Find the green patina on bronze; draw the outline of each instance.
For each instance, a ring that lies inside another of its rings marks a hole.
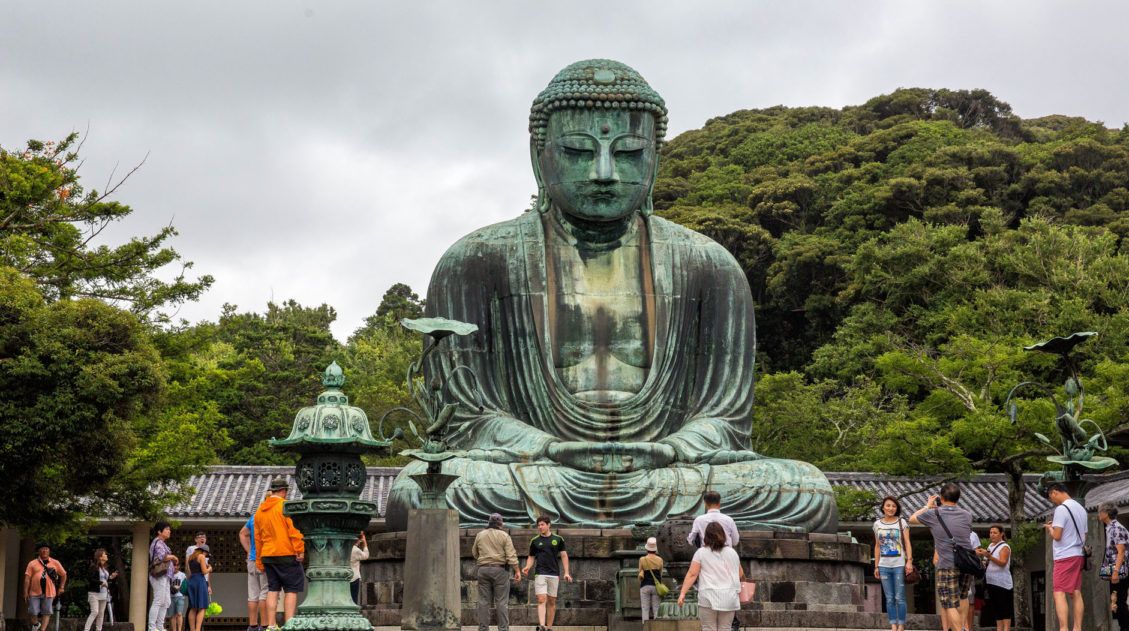
[[[724,248],[702,235],[651,215],[651,196],[666,119],[665,103],[632,68],[610,60],[589,60],[566,67],[534,102],[530,119],[532,162],[540,196],[533,211],[467,235],[444,254],[432,277],[427,300],[427,314],[478,325],[477,333],[453,337],[424,361],[425,384],[442,376],[442,405],[457,405],[444,428],[444,443],[462,454],[444,463],[444,471],[459,478],[445,494],[465,525],[480,525],[495,511],[513,523],[529,523],[544,512],[567,524],[610,527],[654,522],[699,511],[702,492],[709,488],[722,492],[726,512],[748,526],[787,530],[832,532],[838,526],[834,495],[824,475],[807,463],[761,457],[749,449],[753,394],[755,330],[751,292],[741,268]],[[419,504],[419,488],[410,480],[427,466],[416,461],[400,474],[389,497],[388,524],[403,529],[408,509]]]
[[[368,479],[360,454],[376,452],[387,453],[393,441],[374,438],[366,414],[359,408],[348,405],[348,398],[341,389],[345,381],[342,369],[334,362],[325,371],[322,383],[327,389],[318,396],[316,405],[302,409],[296,416],[290,435],[285,439],[269,441],[273,448],[298,453],[301,457],[294,473],[303,498],[284,503],[284,513],[291,517],[305,538],[308,567],[306,574],[309,581],[307,595],[295,615],[284,627],[289,630],[333,630],[367,631],[373,628],[352,599],[349,587],[351,581],[350,552],[359,532],[366,528],[377,511],[377,504],[358,499]]]
[[[1058,355],[1069,374],[1063,386],[1064,401],[1060,402],[1051,389],[1036,382],[1021,382],[1008,393],[1005,404],[1012,424],[1017,424],[1018,408],[1015,399],[1017,393],[1024,388],[1036,388],[1055,405],[1055,428],[1060,438],[1061,450],[1048,437],[1040,433],[1033,434],[1038,440],[1059,453],[1046,459],[1062,468],[1058,470],[1045,473],[1040,482],[1040,488],[1045,490],[1052,482],[1064,482],[1074,498],[1081,499],[1090,486],[1083,478],[1083,473],[1106,470],[1118,463],[1113,457],[1096,455],[1109,449],[1108,442],[1100,426],[1091,419],[1080,418],[1084,410],[1085,394],[1077,361],[1072,352],[1076,346],[1097,335],[1097,332],[1077,332],[1068,336],[1055,338],[1023,348],[1024,350]],[[1093,435],[1086,432],[1087,425],[1094,430]]]

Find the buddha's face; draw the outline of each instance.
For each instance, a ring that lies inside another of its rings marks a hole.
[[[619,110],[578,110],[555,111],[548,121],[545,145],[539,156],[542,180],[553,203],[566,214],[586,221],[607,222],[623,219],[642,207],[652,185],[656,162],[654,120],[651,113]]]

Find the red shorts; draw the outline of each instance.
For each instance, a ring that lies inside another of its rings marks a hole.
[[[1069,593],[1079,591],[1081,588],[1084,560],[1084,556],[1077,556],[1053,561],[1053,592],[1062,592]]]

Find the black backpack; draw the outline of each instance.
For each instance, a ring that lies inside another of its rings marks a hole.
[[[963,574],[972,576],[976,579],[984,578],[985,572],[985,568],[974,551],[959,545],[947,527],[938,508],[937,517],[939,522],[948,537],[953,548],[954,562],[955,567]]]

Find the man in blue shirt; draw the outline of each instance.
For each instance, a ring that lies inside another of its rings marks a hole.
[[[264,605],[268,592],[268,582],[265,572],[260,571],[256,565],[256,554],[254,532],[254,515],[253,513],[241,530],[239,535],[240,541],[247,554],[247,579],[248,597],[247,601],[249,625],[247,631],[263,631],[275,622],[267,620],[268,614],[267,609]]]

